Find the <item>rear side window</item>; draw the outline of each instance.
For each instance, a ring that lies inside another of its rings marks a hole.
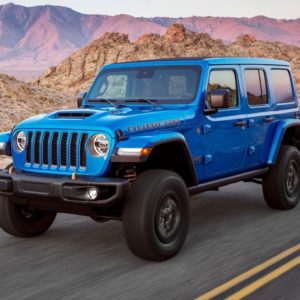
[[[284,103],[293,102],[293,93],[291,79],[289,73],[289,71],[284,69],[273,69],[272,71],[271,69],[272,77],[272,81],[274,100],[275,103]]]
[[[265,73],[263,70],[257,69],[252,69],[250,70],[245,70],[244,75],[248,101],[249,105],[253,106],[258,105],[263,105],[268,103],[268,100],[266,84],[266,78]]]
[[[237,106],[238,104],[237,93],[237,87],[236,76],[234,70],[213,70],[210,74],[208,86],[207,91],[206,103],[206,108],[211,108],[211,92],[214,90],[222,89],[226,89],[229,91],[230,107],[228,108],[232,108]]]

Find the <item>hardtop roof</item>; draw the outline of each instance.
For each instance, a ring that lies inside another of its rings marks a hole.
[[[196,62],[198,61],[205,62],[211,65],[229,65],[233,64],[244,65],[272,65],[285,66],[289,66],[289,63],[287,61],[267,58],[245,57],[182,57],[180,58],[169,58],[153,59],[136,61],[126,62],[115,63],[111,65],[116,65],[120,66],[121,65],[134,64],[153,63],[172,62],[176,63],[177,62],[181,62],[190,61]]]

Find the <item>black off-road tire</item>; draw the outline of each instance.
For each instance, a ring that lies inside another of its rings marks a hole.
[[[6,196],[0,195],[0,227],[6,232],[11,235],[18,237],[31,237],[43,234],[52,224],[56,216],[56,212],[52,212],[40,211],[20,205],[14,202],[12,198]]]
[[[270,171],[263,179],[263,192],[266,203],[272,208],[275,209],[288,210],[294,208],[298,204],[300,197],[300,154],[299,150],[295,147],[287,145],[283,145],[280,149],[276,165],[272,167]]]
[[[0,195],[0,227],[6,232],[11,235],[18,237],[31,237],[43,234],[46,230],[47,231],[54,221],[57,214],[56,212],[49,212],[34,210],[34,209],[19,205],[14,202],[12,198],[6,196]],[[13,166],[13,162],[4,169],[8,169]]]
[[[123,213],[123,226],[125,238],[128,246],[135,255],[142,258],[155,261],[161,261],[169,259],[178,253],[185,241],[188,232],[190,215],[189,196],[185,183],[180,176],[173,172],[165,170],[148,170],[139,175],[129,192],[125,205]]]

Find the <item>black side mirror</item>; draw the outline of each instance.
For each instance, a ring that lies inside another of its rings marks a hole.
[[[215,89],[217,90],[213,90],[210,94],[210,101],[208,106],[209,107],[204,110],[205,115],[209,115],[217,113],[220,108],[229,108],[230,106],[230,101],[229,92],[231,92],[227,89]]]
[[[80,92],[77,97],[77,105],[79,109],[82,105],[84,99],[87,93],[88,92]]]
[[[212,108],[218,109],[223,108],[228,108],[230,107],[229,90],[227,89],[216,89],[211,92],[211,100],[210,104]]]

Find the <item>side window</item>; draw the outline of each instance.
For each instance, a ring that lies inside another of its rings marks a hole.
[[[207,89],[207,94],[205,104],[206,104],[206,108],[211,108],[211,92],[215,90],[222,89],[227,89],[229,92],[229,99],[230,103],[229,108],[232,108],[238,106],[237,87],[236,76],[234,70],[213,70],[210,74],[209,81]]]
[[[271,70],[272,76],[272,81],[274,100],[275,103],[284,103],[293,102],[293,93],[291,79],[289,73],[289,71],[284,69],[273,69]]]
[[[266,78],[264,70],[254,69],[245,70],[244,74],[246,89],[248,101],[249,105],[253,106],[256,105],[263,105],[268,103],[267,91],[266,84]]]

